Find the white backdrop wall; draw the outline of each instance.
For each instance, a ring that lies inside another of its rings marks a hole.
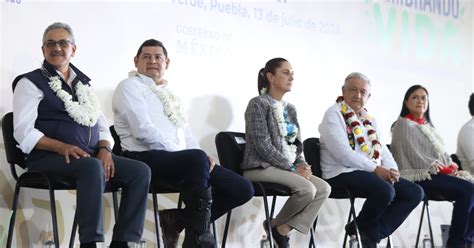
[[[257,94],[256,83],[257,73],[267,60],[276,57],[286,57],[295,69],[295,82],[292,91],[285,98],[296,105],[304,138],[319,136],[317,128],[325,111],[339,95],[344,76],[353,71],[364,72],[372,81],[372,96],[367,107],[377,119],[384,133],[383,142],[390,143],[390,126],[399,113],[404,93],[412,84],[423,84],[430,92],[432,118],[441,134],[450,153],[455,152],[457,131],[468,118],[467,101],[474,87],[473,48],[473,2],[466,0],[309,1],[295,0],[226,1],[210,0],[89,1],[4,0],[0,5],[0,116],[12,110],[11,82],[17,75],[37,68],[42,62],[41,39],[44,28],[55,21],[67,22],[74,30],[78,50],[72,62],[92,78],[92,83],[100,97],[103,111],[112,122],[111,97],[115,86],[134,68],[133,59],[140,43],[151,37],[163,41],[167,47],[171,61],[166,77],[185,103],[190,124],[202,147],[216,158],[214,139],[216,133],[223,130],[244,131],[243,115],[248,100]],[[27,190],[20,200],[22,210],[18,213],[15,238],[16,247],[38,247],[49,220],[48,198],[46,192]],[[261,225],[264,217],[261,199],[256,198],[234,211],[228,247],[256,247],[263,232]],[[321,211],[316,234],[318,247],[334,247],[342,242],[342,232],[348,208],[348,201],[329,200]],[[0,145],[0,246],[5,246],[2,239],[5,235],[14,186],[3,150]],[[57,201],[61,231],[62,245],[67,245],[75,202],[74,192],[58,193]],[[392,238],[395,245],[402,247],[414,246],[419,215],[422,208],[418,207]],[[441,244],[439,225],[449,223],[451,207],[448,203],[433,203],[432,216],[435,228],[436,243]],[[149,205],[144,236],[150,248],[154,245],[154,234],[152,209]],[[111,239],[110,196],[104,196],[106,241]],[[293,234],[291,240],[294,247],[305,247],[309,236]],[[175,207],[176,195],[160,197],[162,207]],[[222,230],[223,221],[219,221],[218,232]]]

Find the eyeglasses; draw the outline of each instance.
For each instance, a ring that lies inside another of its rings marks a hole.
[[[62,39],[57,41],[53,40],[47,40],[44,44],[44,46],[48,48],[53,48],[57,46],[55,45],[58,45],[62,48],[67,48],[72,42],[70,40]]]

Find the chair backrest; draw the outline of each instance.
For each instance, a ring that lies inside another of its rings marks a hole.
[[[456,163],[457,164],[458,164],[460,171],[462,168],[461,162],[456,154],[451,154],[451,157],[452,161]]]
[[[112,149],[112,152],[116,155],[121,156],[123,154],[121,146],[121,142],[119,137],[114,127],[114,125],[111,125],[109,128],[109,129],[114,140],[114,145]]]
[[[304,155],[306,160],[311,166],[312,171],[315,176],[321,177],[322,175],[321,167],[320,162],[320,142],[319,138],[316,138],[312,137],[314,138],[309,138],[304,141],[303,143],[303,147]]]
[[[243,174],[240,166],[243,159],[245,147],[245,134],[238,132],[219,132],[215,138],[216,147],[220,164],[226,168],[231,170],[239,174]]]
[[[13,133],[14,129],[13,122],[13,113],[9,112],[3,116],[2,121],[2,130],[5,148],[7,160],[9,164],[13,166],[11,170],[15,170],[13,165],[17,165],[26,170],[26,154],[23,153],[19,147],[18,149],[18,143],[15,139]],[[13,173],[16,174],[16,172]]]

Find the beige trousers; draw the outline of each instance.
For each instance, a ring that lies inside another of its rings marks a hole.
[[[315,220],[320,209],[324,201],[328,198],[332,188],[323,180],[315,176],[311,176],[309,180],[295,173],[279,169],[275,167],[269,167],[264,169],[262,168],[247,170],[243,170],[243,176],[251,181],[269,182],[278,183],[286,186],[291,189],[291,195],[285,203],[280,211],[274,219],[274,223],[277,225],[287,224],[291,227],[304,234],[308,233],[309,230]]]

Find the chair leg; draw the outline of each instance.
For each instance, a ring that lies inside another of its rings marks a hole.
[[[418,247],[420,235],[421,233],[421,229],[423,221],[424,214],[425,208],[426,207],[427,207],[428,200],[425,198],[423,202],[422,210],[420,219],[419,226],[417,234],[415,247]]]
[[[17,182],[15,187],[14,200],[13,198],[12,213],[10,218],[9,231],[8,229],[7,243],[6,247],[9,248],[11,248],[12,244],[13,235],[15,222],[16,215],[16,211],[18,206],[18,200],[20,192],[20,186],[18,182]]]
[[[50,200],[50,204],[52,220],[53,230],[53,235],[56,248],[59,248],[60,246],[60,242],[58,233],[57,218],[57,214],[55,204],[55,198],[54,191],[51,187],[49,181],[48,181]]]
[[[387,241],[386,248],[391,248],[392,246],[391,236],[390,235],[387,237]]]
[[[434,242],[432,228],[430,217],[429,208],[429,204],[427,200],[426,207],[426,213],[428,221],[429,230],[431,242],[431,246],[434,247]]]
[[[315,248],[314,235],[313,227],[311,227],[310,230],[310,235],[309,246],[307,247],[311,248]]]
[[[225,248],[226,244],[226,241],[227,237],[230,224],[231,214],[232,214],[232,210],[229,210],[226,217],[225,227],[224,230],[222,243],[221,248]]]
[[[354,220],[354,224],[356,228],[357,232],[357,238],[359,243],[360,243],[360,239],[359,234],[358,227],[356,219],[355,204],[355,198],[351,197],[349,198],[350,202],[350,209],[347,221],[347,223],[349,223],[353,220]],[[345,248],[348,236],[347,232],[345,232],[344,240],[343,242],[343,246],[341,247]]]
[[[276,204],[276,200],[277,196],[275,196],[277,195],[273,196],[272,201],[271,211],[270,214],[270,218],[273,218],[274,214],[274,212]]]
[[[183,198],[182,200],[182,196],[179,192],[178,199],[178,203],[177,208],[180,209],[182,208]]]
[[[355,208],[355,198],[351,196],[350,200],[351,202],[351,207],[350,209],[351,213],[353,222],[354,220],[354,225],[357,231],[357,240],[361,245],[361,240],[360,233],[357,222],[357,218]]]
[[[269,236],[268,239],[269,239],[270,247],[273,247],[272,231],[270,214],[269,212],[267,196],[263,186],[260,184],[258,184],[262,192],[264,202],[264,206],[267,223],[267,228]]]
[[[217,233],[215,225],[215,221],[213,222],[212,223],[212,230],[214,238],[214,239],[216,242],[217,244]]]
[[[113,207],[115,221],[117,221],[118,217],[119,208],[118,199],[118,195],[116,191],[114,191],[113,193],[112,191]]]
[[[76,236],[77,228],[77,209],[76,209],[74,217],[72,229],[71,234],[69,245],[69,248],[74,248],[75,234]]]
[[[156,233],[157,247],[159,248],[161,247],[160,230],[160,225],[158,204],[157,195],[154,191],[152,194],[153,198],[153,205],[154,211],[155,225]]]

